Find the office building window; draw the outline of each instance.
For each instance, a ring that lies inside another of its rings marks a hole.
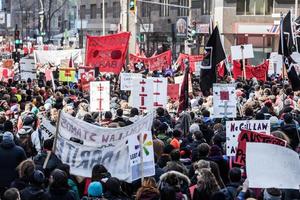
[[[102,11],[103,7],[103,3],[101,3],[101,8],[100,12],[101,14],[101,18],[103,18],[103,9]],[[104,7],[105,9],[105,17],[107,17],[107,4],[106,2],[104,6],[106,7]]]
[[[211,5],[212,1],[210,0],[201,0],[201,5],[200,3],[201,7],[201,14],[204,15],[210,15],[211,13]]]
[[[236,9],[237,15],[271,15],[273,10],[274,0],[238,0],[236,6],[237,4]]]
[[[144,17],[149,17],[151,12],[151,6],[148,5],[150,4],[143,3],[139,5],[141,5],[141,16]]]
[[[165,4],[169,4],[169,0],[160,0],[160,3],[162,3],[165,5],[160,5],[160,12],[159,12],[161,17],[169,16],[170,8],[168,5]]]
[[[86,6],[85,5],[81,5],[80,8],[80,17],[81,19],[85,19],[86,11]]]
[[[113,18],[119,18],[120,16],[121,11],[120,2],[113,2]]]
[[[178,16],[188,16],[188,13],[189,9],[185,8],[178,8]],[[189,5],[189,0],[178,0],[178,5],[184,6],[188,7]]]
[[[97,17],[97,5],[95,4],[91,4],[91,17],[89,18],[94,19],[98,18]]]

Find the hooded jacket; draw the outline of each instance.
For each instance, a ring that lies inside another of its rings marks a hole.
[[[31,185],[33,186],[29,186],[24,189],[20,191],[20,196],[22,200],[48,200],[48,196],[46,195],[46,191],[40,187],[36,186]]]
[[[296,150],[299,144],[299,130],[298,132],[297,127],[295,123],[296,122],[291,123],[287,123],[283,122],[281,124],[281,130],[289,137],[290,141],[290,145],[293,150]]]
[[[14,141],[12,140],[3,140],[0,145],[0,161],[1,159],[0,166],[0,187],[9,187],[12,182],[13,181],[17,178],[18,174],[17,173],[16,168],[22,161],[26,159],[26,156],[24,150],[20,147],[15,145]]]

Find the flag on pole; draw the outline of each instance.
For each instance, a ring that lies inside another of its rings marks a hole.
[[[216,65],[225,59],[226,59],[226,57],[221,41],[219,32],[218,27],[215,27],[207,43],[205,48],[206,52],[205,56],[202,63],[202,66],[204,66],[204,63],[206,67],[202,67],[201,68],[200,83],[200,87],[202,91],[202,92],[209,91],[211,87],[212,89],[213,83],[216,83],[216,75],[217,77],[216,70]]]
[[[189,70],[189,66],[186,66],[185,71],[184,77],[181,86],[179,100],[179,105],[177,114],[179,115],[181,112],[188,109],[189,101]]]

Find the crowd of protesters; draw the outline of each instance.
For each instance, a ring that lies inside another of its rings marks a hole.
[[[57,123],[59,111],[68,113],[75,117],[92,124],[113,128],[127,126],[135,122],[142,113],[136,108],[130,108],[128,104],[129,94],[119,90],[119,84],[117,76],[109,75],[103,75],[100,79],[110,80],[112,89],[111,100],[111,111],[102,114],[89,112],[89,94],[80,90],[80,84],[57,84],[54,92],[51,82],[38,81],[16,82],[11,80],[7,83],[2,82],[0,88],[0,129],[1,133],[0,154],[0,194],[2,200],[77,200],[81,199],[88,200],[124,200],[128,199],[147,200],[235,200],[253,199],[274,200],[285,200],[300,199],[299,190],[286,190],[271,188],[250,189],[244,167],[236,166],[226,155],[225,146],[226,142],[225,125],[226,119],[213,119],[212,93],[203,95],[198,88],[197,80],[193,85],[193,92],[189,96],[189,108],[186,112],[176,113],[178,102],[169,102],[166,108],[157,108],[152,127],[153,142],[155,158],[155,176],[128,183],[111,176],[110,172],[102,164],[97,164],[93,167],[91,178],[77,177],[70,174],[70,167],[62,163],[52,151],[54,139],[40,131],[43,118],[47,118],[54,127]],[[286,141],[287,147],[295,151],[299,151],[300,92],[294,92],[288,83],[275,76],[263,83],[253,80],[247,82],[238,80],[236,86],[236,96],[238,100],[238,108],[237,119],[258,120],[269,119],[271,124],[271,134]],[[223,82],[231,82],[230,77]],[[161,74],[151,74],[156,77]],[[168,77],[170,83],[172,78]]]

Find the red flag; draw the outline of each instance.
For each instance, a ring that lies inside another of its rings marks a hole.
[[[130,34],[129,32],[122,32],[124,33],[115,34],[104,36],[87,36],[86,64],[86,66],[92,66],[99,69],[100,72],[111,72],[116,74],[120,73],[125,63],[126,53],[127,53],[128,45]]]
[[[167,94],[170,99],[170,100],[174,102],[178,100],[179,94],[179,84],[168,84],[167,90]]]
[[[171,60],[172,54],[171,50],[169,50],[161,54],[157,55],[153,57],[148,58],[139,56],[132,54],[129,55],[130,65],[130,66],[133,71],[134,67],[134,64],[141,62],[144,63],[146,69],[149,69],[150,71],[161,70],[169,68],[171,65]]]
[[[199,62],[203,61],[203,57],[205,56],[201,55],[189,55],[180,53],[178,58],[177,61],[177,62],[180,66],[180,70],[183,71],[184,71],[185,67],[184,62],[185,59],[189,59],[190,65],[190,73],[194,73],[196,70],[196,64]]]
[[[72,68],[73,67],[73,63],[72,54],[69,61],[69,67]]]
[[[255,67],[250,66],[246,66],[246,76],[247,80],[252,79],[254,76],[257,80],[266,81],[268,68],[269,64],[269,61],[265,61],[265,62]],[[240,62],[234,60],[233,63],[233,73],[234,79],[236,79],[243,76],[242,69]]]
[[[189,97],[188,93],[189,89],[189,67],[186,67],[184,76],[183,81],[181,85],[179,100],[179,105],[177,114],[179,115],[180,113],[188,108],[189,101]]]

